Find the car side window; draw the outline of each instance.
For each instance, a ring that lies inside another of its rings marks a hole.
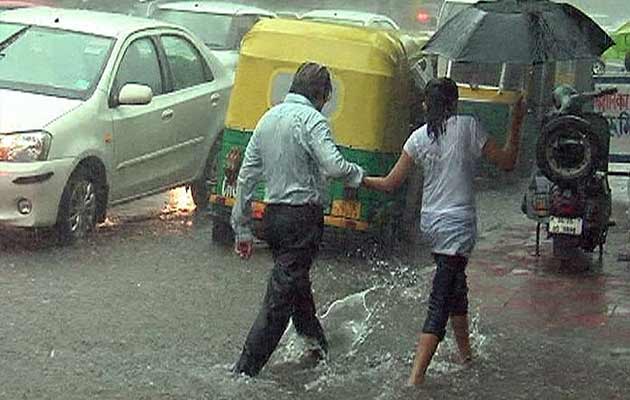
[[[161,42],[163,47],[173,76],[174,90],[179,90],[205,83],[214,80],[209,69],[198,50],[186,39],[178,36],[169,35],[161,36]]]
[[[157,51],[152,41],[148,38],[144,38],[133,41],[126,50],[118,70],[114,85],[115,93],[118,93],[125,84],[133,83],[145,85],[151,87],[154,96],[163,94],[164,90],[160,65],[158,59]]]

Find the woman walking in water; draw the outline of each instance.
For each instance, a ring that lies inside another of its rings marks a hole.
[[[449,317],[462,362],[470,362],[472,358],[469,338],[467,285],[465,269],[475,244],[477,233],[477,222],[473,184],[475,167],[482,156],[503,170],[510,171],[514,169],[519,151],[521,125],[526,112],[522,99],[515,105],[511,127],[505,146],[501,149],[493,138],[489,138],[477,120],[471,116],[457,115],[458,87],[452,79],[440,78],[428,82],[425,91],[425,101],[427,124],[415,131],[408,139],[397,163],[386,177],[366,177],[363,182],[366,187],[382,191],[393,191],[402,184],[415,163],[422,165],[424,177],[421,223],[422,232],[431,241],[433,257],[437,265],[430,296],[427,316],[420,337],[409,383],[414,386],[423,383],[426,370],[440,342],[445,335]]]

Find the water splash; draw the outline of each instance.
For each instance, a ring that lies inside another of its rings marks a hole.
[[[458,350],[455,340],[451,332],[449,332],[444,340],[439,346],[433,361],[429,367],[428,371],[443,374],[447,374],[459,371],[464,368],[457,360]],[[481,332],[480,323],[480,315],[477,309],[474,312],[469,314],[470,318],[469,334],[474,358],[479,361],[487,360],[488,356],[487,346],[488,342],[488,336]]]
[[[333,302],[327,310],[320,318],[330,346],[329,351],[329,358],[337,360],[353,356],[359,347],[366,339],[370,333],[370,321],[373,315],[373,309],[368,308],[366,296],[378,288],[373,287],[361,292],[353,294]],[[297,361],[308,345],[298,334],[291,322],[279,346],[278,357],[282,362]]]
[[[353,294],[337,301],[333,302],[321,318],[325,331],[328,332],[331,356],[336,356],[349,357],[355,354],[358,348],[366,339],[371,332],[369,324],[373,315],[373,309],[368,308],[366,296],[378,288],[373,287],[362,292]]]
[[[368,288],[333,301],[320,318],[329,342],[329,357],[327,361],[316,366],[304,368],[299,362],[307,344],[297,335],[293,326],[289,326],[278,348],[269,363],[273,378],[285,389],[288,385],[293,393],[302,393],[310,398],[342,393],[357,393],[344,398],[375,398],[383,400],[400,398],[415,352],[416,340],[426,313],[426,304],[431,286],[434,267],[418,267],[394,260],[387,263],[367,262],[369,270],[365,270],[366,263],[353,265],[356,270],[345,270],[343,275],[331,265],[327,273],[341,280],[345,278],[360,279]],[[428,373],[435,376],[455,374],[463,369],[456,361],[457,348],[449,328],[447,336],[441,345]],[[483,360],[488,358],[488,339],[481,326],[478,310],[471,309],[471,340],[476,358]],[[273,399],[279,389],[265,386],[261,389]]]

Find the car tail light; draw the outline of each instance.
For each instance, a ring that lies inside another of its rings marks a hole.
[[[416,16],[416,20],[420,23],[425,24],[429,23],[431,20],[431,15],[427,12],[423,10],[422,10],[418,12]]]

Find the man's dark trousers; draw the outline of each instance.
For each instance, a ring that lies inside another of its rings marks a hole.
[[[324,219],[322,207],[315,205],[294,206],[273,204],[267,206],[263,221],[264,237],[270,246],[274,261],[274,265],[268,284],[262,307],[249,333],[240,358],[235,367],[236,372],[254,376],[258,374],[273,352],[286,329],[291,318],[298,335],[316,340],[325,352],[327,344],[321,325],[316,316],[309,273],[313,261],[318,252],[323,233]]]

